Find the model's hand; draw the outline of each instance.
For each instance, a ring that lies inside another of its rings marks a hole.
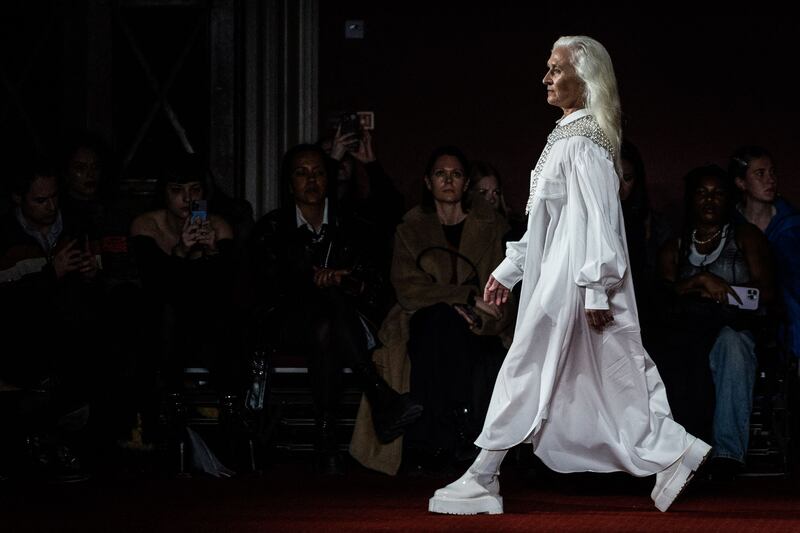
[[[613,315],[610,310],[594,309],[585,309],[586,316],[590,326],[597,331],[600,332],[607,326],[614,322]]]
[[[491,274],[486,284],[483,297],[484,303],[493,304],[499,308],[507,302],[510,294],[510,290],[497,281]]]

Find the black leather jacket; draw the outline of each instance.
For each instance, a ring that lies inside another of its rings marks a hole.
[[[311,292],[320,290],[313,282],[315,268],[346,269],[352,273],[344,279],[340,288],[352,298],[358,310],[376,324],[379,324],[392,302],[390,286],[387,282],[388,265],[379,265],[374,252],[379,245],[369,224],[359,218],[338,216],[329,212],[329,222],[322,231],[322,237],[316,239],[313,233],[304,226],[297,227],[295,205],[270,212],[258,221],[253,231],[247,247],[249,285],[252,290],[251,303],[260,307],[279,307],[288,299],[300,299]]]

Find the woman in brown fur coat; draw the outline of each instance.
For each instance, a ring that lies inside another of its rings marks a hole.
[[[372,356],[387,382],[400,392],[409,391],[414,401],[424,406],[423,416],[406,430],[406,435],[388,444],[380,444],[374,435],[368,403],[362,401],[350,450],[354,458],[367,467],[394,475],[399,468],[404,448],[426,466],[442,466],[457,460],[469,459],[475,449],[471,443],[480,431],[495,378],[510,338],[515,311],[513,306],[500,309],[483,301],[479,294],[489,275],[504,256],[503,237],[508,230],[507,222],[479,197],[467,203],[465,193],[468,187],[466,158],[456,147],[442,147],[433,152],[426,167],[423,203],[408,212],[396,232],[391,277],[398,301],[383,323],[379,335],[383,345]]]

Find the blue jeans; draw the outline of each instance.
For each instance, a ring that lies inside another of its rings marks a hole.
[[[733,459],[743,463],[747,451],[755,374],[757,366],[754,336],[748,331],[736,331],[726,326],[722,328],[709,355],[709,361],[715,388],[715,397],[716,401],[713,424],[713,456]]]

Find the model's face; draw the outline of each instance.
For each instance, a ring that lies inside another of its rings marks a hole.
[[[318,205],[324,203],[327,190],[327,170],[323,159],[320,154],[313,152],[304,152],[296,155],[292,160],[291,189],[295,202],[299,205]]]
[[[623,174],[620,183],[620,188],[619,193],[621,201],[627,200],[631,193],[634,187],[636,178],[635,169],[633,163],[625,159],[621,159],[621,165]]]
[[[458,158],[448,155],[444,155],[437,158],[434,164],[430,175],[425,177],[426,185],[431,192],[436,202],[443,203],[460,203],[469,183],[463,167]]]
[[[728,192],[724,183],[717,176],[708,176],[700,179],[694,192],[693,201],[695,225],[717,225],[722,223],[727,208]]]
[[[56,221],[58,212],[58,190],[57,181],[54,176],[45,176],[43,177],[37,177],[33,182],[29,191],[23,196],[14,196],[26,220],[36,227],[42,229],[50,226]]]
[[[203,199],[203,188],[200,182],[195,181],[183,184],[177,183],[167,183],[166,190],[167,210],[175,216],[181,219],[185,219],[190,215],[192,201]]]
[[[67,171],[66,181],[71,194],[79,198],[86,199],[92,199],[97,193],[99,181],[102,171],[101,164],[97,155],[92,149],[85,147],[80,147],[74,152],[69,161]]]
[[[744,179],[737,177],[736,182],[737,187],[744,193],[747,200],[753,200],[766,203],[771,203],[775,200],[777,193],[777,175],[773,164],[770,157],[763,157],[752,159],[749,164]]]
[[[485,176],[480,179],[475,186],[477,193],[484,197],[493,207],[497,208],[499,204],[502,193],[497,178],[490,174],[489,176]]]
[[[571,56],[568,48],[560,47],[553,50],[547,64],[547,72],[543,80],[547,90],[547,102],[551,105],[561,108],[565,116],[584,107],[583,95],[584,91],[584,84],[579,78],[571,62]]]

